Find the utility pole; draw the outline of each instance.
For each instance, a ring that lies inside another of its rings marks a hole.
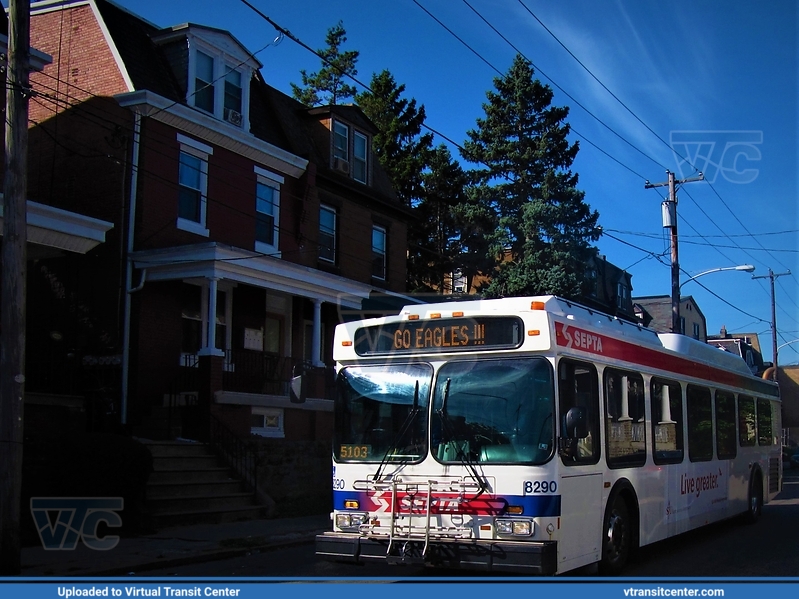
[[[777,380],[778,373],[777,372],[777,357],[778,353],[777,342],[776,313],[775,290],[775,286],[774,282],[776,278],[791,274],[791,270],[781,273],[774,273],[771,268],[769,268],[768,275],[752,276],[752,279],[757,279],[770,278],[771,308],[771,323],[773,362],[774,371],[773,380]]]
[[[25,380],[26,270],[27,220],[26,216],[28,117],[30,46],[30,0],[9,0],[9,27],[6,75],[4,218],[1,258],[2,274],[0,316],[0,437],[0,575],[18,575],[21,570],[20,515],[23,439],[23,411]]]
[[[669,199],[662,203],[663,228],[670,228],[671,266],[671,294],[672,316],[671,333],[680,333],[680,285],[679,278],[680,272],[678,254],[677,215],[677,202],[676,189],[678,184],[703,180],[703,173],[699,173],[698,177],[676,180],[673,172],[667,171],[668,181],[660,183],[653,184],[648,181],[645,182],[645,189],[665,186],[669,186]]]

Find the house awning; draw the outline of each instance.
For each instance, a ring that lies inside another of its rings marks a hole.
[[[105,235],[113,227],[112,223],[31,201],[27,201],[27,240],[29,244],[65,251],[84,254],[105,241]],[[0,235],[2,235],[3,219],[3,211],[2,194],[0,194]]]

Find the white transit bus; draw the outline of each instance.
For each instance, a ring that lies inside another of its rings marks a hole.
[[[756,521],[763,506],[781,490],[781,413],[778,388],[773,382],[753,376],[742,358],[680,334],[662,334],[553,296],[409,305],[399,315],[338,325],[334,341],[336,372],[332,530],[316,537],[316,555],[329,560],[413,564],[536,574],[557,574],[598,562],[602,572],[619,573],[630,554],[639,547],[733,516]]]

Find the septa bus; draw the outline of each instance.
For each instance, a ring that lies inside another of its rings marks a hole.
[[[335,333],[336,390],[334,414],[332,530],[316,536],[316,556],[337,561],[407,564],[551,575],[597,562],[603,572],[618,573],[635,549],[713,522],[738,516],[753,522],[781,488],[780,403],[777,385],[753,375],[742,358],[680,334],[662,334],[551,295],[407,306],[399,315],[340,324]]]

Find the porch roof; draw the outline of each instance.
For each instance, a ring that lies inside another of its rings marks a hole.
[[[84,254],[105,241],[105,235],[114,225],[108,222],[32,201],[27,201],[27,243],[60,250]],[[3,203],[3,194],[0,192],[0,236],[2,233],[4,208]]]
[[[360,308],[363,299],[367,299],[374,288],[369,285],[262,254],[214,242],[152,250],[137,251],[131,254],[135,268],[146,270],[146,282],[204,278],[231,281],[274,290],[338,305],[348,308]]]

